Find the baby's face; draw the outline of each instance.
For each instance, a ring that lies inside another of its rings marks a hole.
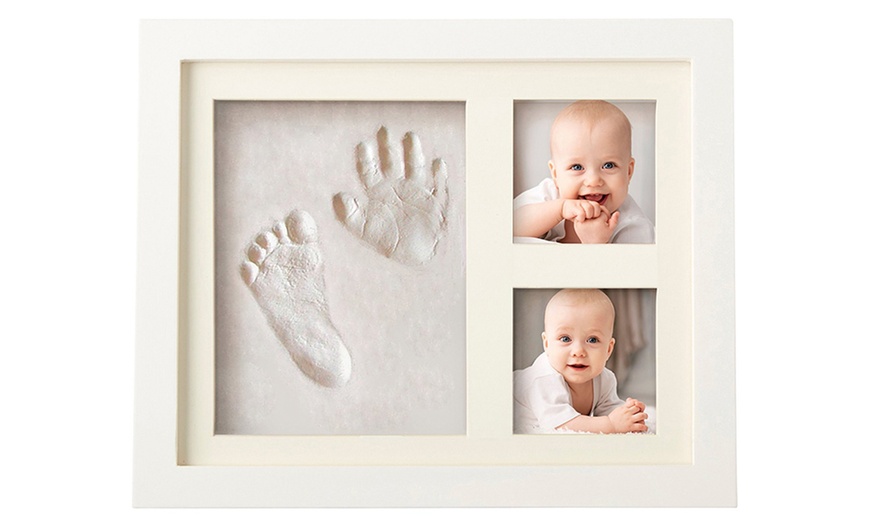
[[[579,384],[587,382],[600,374],[613,349],[615,341],[612,337],[613,312],[599,303],[564,303],[551,305],[543,335],[544,349],[551,366],[564,377],[569,384]]]
[[[597,202],[605,207],[611,212],[617,211],[627,197],[629,184],[634,168],[634,160],[631,156],[630,136],[626,136],[626,131],[615,118],[604,118],[593,122],[579,118],[560,123],[554,131],[551,140],[552,158],[549,164],[551,174],[559,190],[559,197],[572,200],[583,199]]]

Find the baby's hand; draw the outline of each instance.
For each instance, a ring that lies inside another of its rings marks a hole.
[[[615,433],[642,432],[646,432],[648,429],[644,421],[649,417],[641,408],[643,403],[629,398],[626,403],[616,409],[608,415]]]
[[[600,217],[603,213],[609,216],[610,214],[608,210],[596,202],[580,199],[574,200],[564,200],[562,207],[562,218],[576,223],[594,219]]]
[[[644,403],[639,400],[628,397],[625,403],[628,405],[633,405],[637,406],[640,410],[641,411],[645,411],[646,407]]]
[[[574,220],[574,230],[581,243],[588,244],[598,244],[607,243],[612,235],[618,223],[619,215],[619,211],[615,212],[611,215],[606,208],[593,202],[588,202],[600,208],[600,213],[594,217],[588,217],[584,220]]]

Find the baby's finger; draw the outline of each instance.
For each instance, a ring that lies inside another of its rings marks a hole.
[[[441,205],[443,210],[446,207],[448,198],[447,183],[447,165],[442,159],[438,158],[432,162],[432,169],[434,184],[433,194]]]
[[[609,229],[612,230],[617,226],[619,217],[619,211],[616,211],[611,215],[607,223]]]
[[[596,218],[600,215],[601,211],[601,206],[597,203],[584,200],[579,200],[580,206],[583,209],[585,218],[588,219],[592,219]]]
[[[579,201],[575,200],[568,200],[563,206],[563,218],[576,222],[582,222],[586,219],[585,211]]]
[[[401,156],[396,147],[392,142],[390,135],[386,127],[381,126],[377,133],[378,148],[381,172],[386,178],[391,179],[402,177],[403,166],[401,160]]]
[[[599,218],[600,218],[604,221],[606,226],[608,224],[611,217],[611,213],[609,211],[605,206],[598,204],[597,205],[600,211],[599,214]]]

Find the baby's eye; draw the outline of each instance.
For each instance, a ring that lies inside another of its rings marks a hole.
[[[583,166],[579,164],[572,164],[569,169],[571,170],[578,171],[583,170]]]
[[[602,165],[603,169],[613,169],[616,167],[614,163],[612,162],[607,162]]]
[[[559,341],[563,343],[567,343],[571,342],[571,341],[570,337],[566,336],[562,335],[564,336],[559,337]]]
[[[587,339],[587,343],[589,343],[594,344],[599,342],[599,340],[598,338],[593,336],[594,337],[590,337]]]

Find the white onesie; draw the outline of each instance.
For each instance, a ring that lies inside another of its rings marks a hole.
[[[564,379],[549,363],[546,353],[541,353],[530,367],[513,372],[514,386],[514,433],[531,433],[537,430],[551,431],[581,414],[571,406],[571,393]],[[615,375],[605,367],[601,374],[593,379],[593,402],[590,416],[605,416],[624,403],[617,395],[617,383]]]
[[[626,199],[620,206],[618,223],[608,243],[620,243],[649,244],[655,242],[655,233],[653,225],[630,195],[626,195]],[[515,198],[513,208],[514,210],[526,205],[554,200],[559,198],[558,188],[552,178],[548,177],[536,186],[522,193]],[[565,237],[564,219],[548,232],[542,239],[527,237],[514,237],[514,241],[520,243],[543,242],[541,241],[557,242]]]

